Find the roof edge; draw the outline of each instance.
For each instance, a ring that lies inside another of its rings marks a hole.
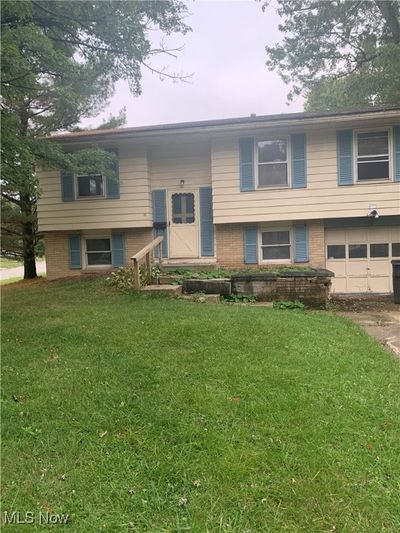
[[[105,129],[98,129],[56,134],[49,137],[49,139],[54,140],[70,141],[83,139],[88,139],[94,137],[99,138],[111,136],[127,136],[168,133],[178,133],[183,130],[192,129],[194,130],[199,129],[215,128],[227,126],[240,126],[275,123],[283,123],[292,121],[315,120],[335,117],[358,116],[368,114],[381,114],[398,111],[400,114],[400,106],[385,106],[381,107],[376,107],[345,109],[333,111],[288,113],[220,119],[174,123],[170,123],[146,126]]]

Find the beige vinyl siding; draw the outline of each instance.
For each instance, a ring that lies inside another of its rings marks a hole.
[[[186,142],[187,143],[174,144],[174,143],[149,147],[148,152],[151,186],[152,189],[175,189],[180,188],[180,181],[185,180],[184,189],[198,188],[202,186],[211,185],[211,162],[210,143],[202,141]]]
[[[61,183],[59,171],[41,171],[40,176],[41,197],[38,205],[39,231],[67,230],[112,228],[150,227],[152,223],[151,198],[148,176],[148,169],[145,146],[136,147],[126,143],[118,147],[119,154],[120,198],[116,199],[97,198],[93,199],[80,199],[70,202],[63,202],[61,196]]]
[[[400,184],[392,182],[370,183],[359,183],[352,186],[337,186],[336,129],[315,129],[307,131],[307,189],[279,188],[264,188],[249,192],[240,192],[239,168],[238,136],[223,137],[215,138],[212,145],[212,164],[214,219],[215,223],[231,223],[311,219],[366,216],[370,204],[377,204],[380,216],[400,214]],[[276,137],[287,134],[287,132],[276,132]],[[257,134],[256,138],[263,139],[263,134]],[[264,136],[271,138],[271,131]]]

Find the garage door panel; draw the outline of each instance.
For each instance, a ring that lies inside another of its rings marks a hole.
[[[346,252],[344,260],[339,257],[334,260],[327,258],[326,263],[327,268],[336,274],[332,281],[332,292],[363,293],[370,292],[387,293],[392,291],[392,267],[391,263],[393,251],[398,249],[392,246],[393,243],[400,243],[400,227],[363,228],[326,230],[325,234],[326,244],[344,244]]]
[[[386,293],[391,292],[392,288],[391,287],[390,277],[386,276],[387,277],[370,277],[368,281],[368,285],[369,289],[370,292],[381,293]]]
[[[367,243],[368,241],[368,230],[364,229],[356,229],[346,233],[348,234],[346,235],[348,244],[349,243]]]
[[[331,289],[333,293],[344,293],[348,292],[347,289],[347,281],[346,277],[337,277],[335,276],[332,280],[332,284]]]
[[[364,275],[365,276],[355,277],[357,276],[352,277],[348,277],[347,282],[347,292],[352,293],[363,293],[368,292],[368,280],[366,276]]]
[[[362,276],[366,276],[368,272],[368,264],[367,260],[357,261],[359,260],[349,260],[348,259],[346,267],[347,275],[351,277],[357,276],[358,277]]]

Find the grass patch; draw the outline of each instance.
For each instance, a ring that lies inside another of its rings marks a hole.
[[[24,278],[21,276],[16,277],[8,278],[4,279],[0,279],[0,286],[5,285],[11,284],[22,280]]]
[[[23,263],[24,262],[13,259],[1,256],[0,259],[0,268],[4,268],[8,269],[11,268],[15,268],[23,265]]]
[[[3,443],[2,510],[69,512],[72,531],[107,531],[172,532],[179,531],[210,532],[399,532],[400,526],[398,509],[400,457],[399,411],[400,391],[399,362],[352,323],[326,312],[285,313],[266,308],[208,305],[113,290],[102,280],[83,280],[11,288],[3,293],[3,357],[2,422]]]

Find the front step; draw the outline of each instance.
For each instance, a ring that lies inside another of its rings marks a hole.
[[[157,285],[148,285],[141,288],[141,292],[144,292],[148,294],[151,293],[166,294],[172,296],[179,296],[182,292],[182,285],[162,284]]]

